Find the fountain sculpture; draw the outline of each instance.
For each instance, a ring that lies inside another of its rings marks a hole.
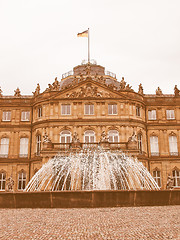
[[[32,178],[26,187],[25,191],[51,191],[74,190],[139,190],[143,189],[150,190],[159,190],[159,187],[149,172],[144,166],[144,165],[135,158],[126,155],[119,151],[104,150],[99,147],[96,149],[89,148],[81,150],[75,153],[72,151],[68,156],[58,155],[46,162],[42,167]]]

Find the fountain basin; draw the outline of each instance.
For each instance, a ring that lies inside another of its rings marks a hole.
[[[88,208],[111,207],[121,207],[144,206],[152,206],[175,205],[180,205],[180,190],[171,190],[131,190],[127,191],[119,190],[106,190],[84,191],[67,191],[27,192],[4,192],[0,193],[0,208]]]

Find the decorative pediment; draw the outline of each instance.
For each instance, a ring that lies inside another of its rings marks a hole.
[[[66,97],[69,98],[89,98],[87,97],[94,98],[105,98],[109,97],[109,98],[113,97],[113,93],[112,95],[111,93],[104,90],[100,89],[96,86],[94,86],[90,83],[85,84],[87,85],[82,86],[79,88],[66,94]]]

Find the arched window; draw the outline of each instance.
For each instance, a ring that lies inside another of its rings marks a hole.
[[[3,157],[8,157],[9,147],[9,138],[3,138],[1,139],[0,152],[0,156]]]
[[[60,134],[60,143],[70,143],[71,141],[71,132],[67,130],[63,130]]]
[[[84,137],[84,142],[87,143],[94,143],[95,141],[95,132],[92,130],[87,130],[86,132],[85,130]]]
[[[23,171],[22,171],[18,173],[18,190],[22,190],[25,189],[26,183],[26,173]]]
[[[21,138],[20,141],[20,151],[19,156],[22,157],[28,157],[28,145],[29,139],[27,138]]]
[[[177,156],[178,154],[177,139],[178,138],[174,135],[170,135],[169,138],[169,147],[170,155],[174,155]]]
[[[156,168],[153,172],[153,177],[156,182],[160,188],[161,186],[161,172],[157,169]]]
[[[6,173],[3,171],[1,171],[0,174],[0,191],[5,191],[6,177]]]
[[[176,186],[180,186],[180,170],[178,169],[176,169],[172,171],[173,181],[174,179],[173,186],[178,187]]]
[[[36,138],[36,155],[40,155],[41,147],[41,135],[37,135]]]
[[[140,133],[139,132],[137,136],[138,144],[138,148],[140,151],[141,153],[142,151],[142,134]]]
[[[119,142],[119,132],[116,130],[112,130],[108,131],[109,142],[113,142],[111,143],[117,142],[115,143]]]
[[[150,139],[151,154],[153,156],[159,156],[159,150],[158,137],[156,136],[151,136]]]

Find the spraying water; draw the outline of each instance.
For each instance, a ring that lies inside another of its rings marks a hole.
[[[52,191],[75,190],[138,190],[142,189],[153,190],[160,190],[157,184],[149,172],[144,166],[144,165],[135,158],[127,156],[123,153],[118,151],[115,152],[99,149],[89,149],[83,150],[77,153],[70,153],[69,156],[65,156],[59,155],[51,159],[45,164],[42,167],[33,177],[28,184],[25,189],[25,191]]]

